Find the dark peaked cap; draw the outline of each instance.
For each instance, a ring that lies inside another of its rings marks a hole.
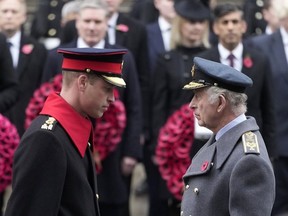
[[[192,82],[184,86],[183,89],[197,89],[209,86],[215,86],[226,89],[236,92],[243,93],[247,87],[252,86],[253,82],[249,77],[235,69],[229,66],[216,62],[204,59],[199,57],[194,57],[194,64],[192,68]]]
[[[196,21],[209,20],[211,15],[210,10],[207,6],[206,6],[199,0],[181,0],[183,1],[176,2],[174,5],[175,10],[178,15],[190,21]]]
[[[89,73],[95,73],[101,75],[104,79],[106,81],[116,86],[125,88],[126,84],[122,77],[123,59],[124,54],[127,53],[127,49],[107,49],[85,48],[59,48],[57,53],[62,53],[63,55],[62,69],[70,71],[75,71]]]

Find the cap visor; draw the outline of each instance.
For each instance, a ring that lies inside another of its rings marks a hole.
[[[183,87],[184,90],[190,90],[202,88],[207,86],[209,86],[202,83],[200,83],[194,82],[193,81]]]
[[[113,85],[117,86],[118,87],[125,88],[126,86],[126,84],[123,78],[117,77],[111,77],[103,75],[101,76],[105,79],[104,80],[112,84]]]

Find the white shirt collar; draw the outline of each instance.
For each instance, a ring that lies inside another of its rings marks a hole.
[[[282,37],[283,43],[284,45],[288,45],[288,32],[282,27],[280,27],[280,32]]]
[[[240,115],[236,118],[227,124],[222,128],[218,131],[215,137],[216,140],[221,139],[219,138],[229,130],[247,119],[245,115],[246,114],[242,114]]]
[[[117,20],[119,16],[119,13],[117,12],[115,12],[110,18],[108,21],[108,26],[113,27],[115,27],[116,29]]]
[[[19,51],[20,47],[21,33],[21,31],[17,31],[16,34],[7,40],[8,41],[13,44],[13,47],[17,48]]]
[[[243,44],[241,43],[239,43],[235,49],[231,51],[227,50],[220,42],[218,45],[219,55],[220,53],[220,58],[225,59],[227,59],[230,54],[232,53],[237,60],[243,59],[242,58],[243,49]]]
[[[171,24],[167,21],[161,16],[159,16],[158,21],[161,32],[165,32],[171,29]]]
[[[89,48],[90,46],[86,43],[85,42],[81,37],[78,37],[77,42],[77,47],[80,48]],[[92,47],[94,48],[103,49],[105,45],[105,41],[103,38],[102,40],[97,43],[97,44]]]

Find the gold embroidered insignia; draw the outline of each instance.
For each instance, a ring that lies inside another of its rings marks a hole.
[[[193,78],[195,74],[195,65],[193,65],[191,70],[192,76]]]
[[[248,154],[252,153],[256,154],[260,154],[260,151],[258,142],[256,134],[250,131],[248,132],[247,132],[242,135],[242,139],[244,150],[245,153]]]
[[[56,120],[55,118],[51,117],[49,117],[48,120],[44,121],[46,122],[41,126],[41,129],[52,130],[57,121]]]

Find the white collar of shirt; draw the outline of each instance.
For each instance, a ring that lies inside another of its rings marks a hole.
[[[280,31],[282,38],[284,46],[285,53],[287,62],[288,62],[288,32],[282,27],[280,27]]]
[[[231,53],[233,54],[235,58],[234,61],[234,68],[239,71],[243,70],[242,69],[242,59],[243,49],[243,44],[241,43],[239,43],[235,49],[231,51],[227,50],[220,42],[218,45],[218,48],[220,56],[220,60],[222,64],[229,65],[229,60],[227,59],[228,57]]]
[[[159,26],[161,31],[163,41],[165,50],[168,51],[170,50],[170,45],[171,29],[171,24],[167,21],[161,16],[159,16],[158,21]]]
[[[273,33],[273,31],[271,27],[267,25],[265,29],[265,34],[269,35]]]
[[[18,63],[19,59],[20,44],[21,36],[21,31],[17,31],[16,34],[7,40],[9,42],[13,45],[10,46],[10,51],[12,58],[14,68],[17,68]]]
[[[282,37],[283,43],[284,45],[288,45],[288,34],[284,28],[282,27],[281,26],[280,31]]]
[[[16,47],[19,51],[20,47],[21,33],[21,31],[17,31],[16,34],[7,40],[14,46],[12,47]]]
[[[86,44],[84,40],[80,37],[78,37],[77,42],[77,47],[80,48],[89,48],[90,46]],[[92,47],[94,48],[103,49],[105,45],[105,41],[103,38],[102,40]]]
[[[119,16],[119,13],[117,12],[113,14],[108,21],[108,32],[109,44],[110,44],[114,45],[116,42],[116,30],[117,20]]]
[[[227,124],[222,128],[218,131],[215,137],[216,141],[220,139],[222,135],[224,135],[227,131],[244,121],[248,119],[246,118],[245,114],[242,114],[240,115],[233,120]]]

